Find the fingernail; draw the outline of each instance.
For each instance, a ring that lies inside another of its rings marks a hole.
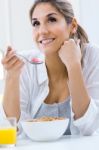
[[[12,50],[11,46],[8,46],[7,50],[10,51]]]

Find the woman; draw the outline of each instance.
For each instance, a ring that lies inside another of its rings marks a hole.
[[[4,95],[3,102],[1,109],[1,116],[13,116],[17,118],[19,125],[19,131],[20,129],[20,121],[29,118],[38,118],[44,116],[62,117],[66,117],[70,118],[70,122],[65,134],[74,134],[91,135],[99,126],[99,94],[98,90],[99,86],[99,49],[93,46],[88,42],[88,38],[84,30],[77,24],[71,4],[66,0],[36,0],[33,5],[30,11],[30,17],[33,28],[33,38],[41,52],[43,52],[45,56],[45,63],[38,65],[31,65],[28,63],[24,64],[15,54],[13,49],[8,48],[6,56],[2,60],[3,65],[7,72],[6,74]]]

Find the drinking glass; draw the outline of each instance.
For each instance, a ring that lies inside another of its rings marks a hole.
[[[16,118],[12,117],[8,118],[6,118],[2,120],[0,120],[0,147],[12,147],[16,145],[17,130],[16,125]]]

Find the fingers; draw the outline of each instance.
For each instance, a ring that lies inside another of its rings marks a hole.
[[[11,47],[8,47],[6,53],[3,58],[2,60],[2,64],[4,64],[11,60],[15,55],[15,54]]]
[[[5,69],[7,70],[11,68],[15,67],[20,64],[20,65],[24,63],[23,62],[19,60],[20,59],[15,56],[13,57],[8,61],[5,61],[4,64],[3,64]]]
[[[73,38],[75,39],[71,38],[68,40],[64,41],[64,44],[67,43],[71,42],[69,43],[74,44],[76,43],[77,46],[81,45],[80,44],[80,39]]]
[[[10,54],[9,52],[9,55],[4,56],[4,58],[2,60],[2,64],[9,62],[9,61],[15,57],[15,55],[12,51]]]
[[[9,54],[12,50],[11,46],[8,46],[6,51],[5,56],[8,56]]]
[[[24,62],[18,58],[15,54],[15,51],[10,47],[8,47],[5,55],[3,59],[2,58],[2,63],[5,69],[8,70],[12,68],[21,68],[19,67],[23,66]]]
[[[12,49],[12,47],[10,46],[8,46],[7,51],[11,51]]]

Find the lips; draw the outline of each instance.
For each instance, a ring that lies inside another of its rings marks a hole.
[[[56,38],[52,38],[48,39],[44,39],[40,40],[40,44],[46,45],[52,43],[55,39]]]

